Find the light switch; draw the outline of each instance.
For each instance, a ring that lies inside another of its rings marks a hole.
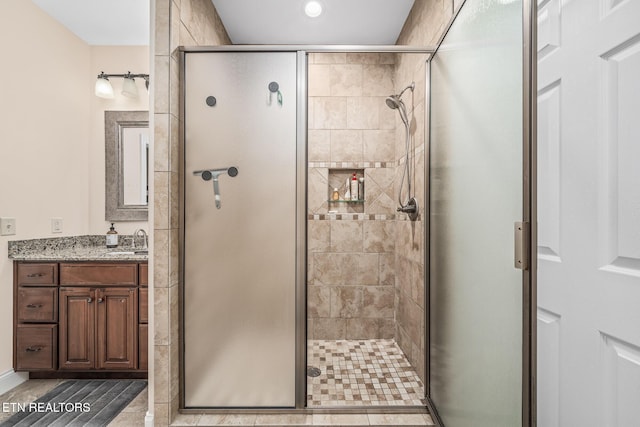
[[[6,236],[9,235],[15,235],[16,233],[16,222],[15,218],[14,218],[2,217],[4,218],[0,218],[0,235]]]
[[[61,218],[51,218],[51,232],[54,233],[62,233],[63,231],[63,219]]]

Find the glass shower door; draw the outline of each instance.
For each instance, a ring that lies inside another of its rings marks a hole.
[[[296,203],[296,84],[297,72],[296,53],[224,52],[187,52],[185,56],[184,92],[184,312],[184,404],[185,408],[268,407],[295,407]]]
[[[529,160],[527,131],[529,124],[527,100],[523,99],[530,74],[524,71],[527,61],[523,40],[523,0],[467,0],[431,62],[430,149],[429,299],[430,303],[429,374],[428,397],[446,427],[512,427],[529,425],[530,378],[531,360],[529,315],[531,275],[516,267],[518,258],[513,247],[526,246],[521,259],[526,265],[527,230],[526,223],[519,231],[515,223],[530,221]]]

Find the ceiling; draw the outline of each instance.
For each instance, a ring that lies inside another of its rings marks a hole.
[[[149,45],[149,0],[31,0],[38,6],[88,44],[93,45]]]
[[[307,0],[211,0],[218,11],[233,43],[238,44],[296,44],[391,45],[395,43],[415,0],[317,0],[323,5],[323,12],[318,18],[310,18],[303,13]],[[38,6],[90,45],[149,45],[149,0],[31,0]]]
[[[307,0],[212,0],[234,44],[311,44],[394,45],[415,0],[317,0],[323,7],[323,13],[315,19],[305,15],[304,10]]]

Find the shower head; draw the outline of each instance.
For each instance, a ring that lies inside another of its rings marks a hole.
[[[387,97],[385,101],[387,106],[392,109],[396,109],[400,106],[400,102],[401,102],[398,96],[396,95],[392,95],[388,97]]]

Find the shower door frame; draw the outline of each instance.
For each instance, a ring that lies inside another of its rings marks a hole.
[[[538,3],[534,0],[522,0],[522,169],[523,176],[522,199],[522,222],[528,223],[528,235],[524,237],[526,244],[528,268],[522,270],[522,418],[522,427],[537,427],[536,387],[537,365],[537,247],[538,243],[537,234],[537,101],[537,33]],[[431,65],[440,47],[467,0],[462,0],[456,9],[456,0],[452,0],[454,12],[427,61],[426,67],[425,122],[425,211],[430,213],[430,160],[429,156],[431,144]],[[444,425],[430,394],[430,309],[425,311],[426,321],[426,341],[425,356],[426,362],[425,379],[426,405],[436,425]],[[430,220],[427,216],[424,224],[426,240],[425,245],[425,307],[430,307]]]
[[[179,310],[179,410],[183,413],[195,413],[230,414],[235,413],[258,414],[329,413],[424,413],[428,406],[358,406],[322,408],[308,408],[306,371],[307,349],[307,205],[307,184],[308,164],[307,157],[308,107],[308,53],[393,53],[422,54],[431,56],[437,49],[433,47],[425,47],[374,45],[368,46],[350,45],[225,45],[205,47],[179,47],[180,66],[180,95],[179,118],[181,127],[179,133],[180,142],[179,201],[180,226],[179,231],[179,293],[180,297]],[[296,98],[298,105],[296,116],[296,261],[296,283],[295,382],[295,407],[287,408],[252,407],[204,408],[185,408],[184,320],[185,316],[184,262],[185,234],[185,169],[184,165],[185,153],[185,137],[184,133],[185,107],[184,103],[185,85],[185,56],[189,53],[263,53],[296,52],[296,79],[297,91]],[[424,396],[428,400],[428,384],[429,350],[425,347],[425,373]],[[425,190],[423,196],[428,205],[428,164],[427,151],[425,148]],[[426,104],[424,121],[425,133],[425,147],[428,147],[428,101]],[[428,343],[429,320],[428,311],[425,309],[425,342]],[[425,307],[428,307],[428,277],[425,273]],[[423,240],[428,245],[427,233],[428,223],[423,229]],[[429,100],[429,82],[427,79],[425,90],[425,100]],[[424,215],[423,220],[428,222],[428,216]]]

